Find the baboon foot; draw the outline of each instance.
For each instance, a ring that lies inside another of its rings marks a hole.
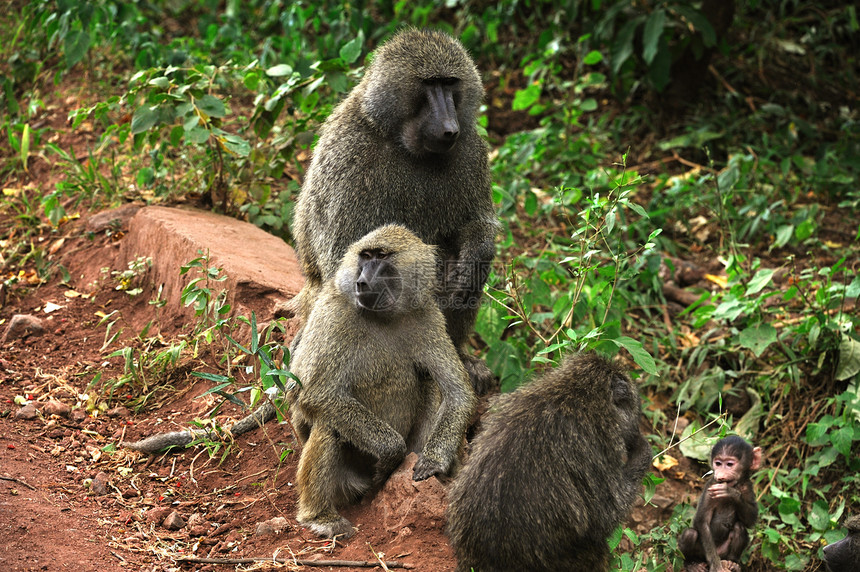
[[[331,538],[335,537],[348,538],[354,534],[354,528],[349,520],[337,514],[335,518],[329,518],[323,517],[310,520],[306,520],[298,518],[298,523],[320,537]]]
[[[723,572],[741,572],[741,567],[738,563],[728,560],[723,560],[721,561]]]
[[[480,358],[467,354],[460,354],[462,362],[469,376],[471,384],[476,394],[480,396],[486,394],[497,385],[497,380],[492,372]]]

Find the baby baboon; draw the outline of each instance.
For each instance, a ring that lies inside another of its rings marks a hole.
[[[845,526],[848,530],[848,534],[844,539],[828,545],[823,548],[824,559],[830,572],[855,572],[860,570],[860,516],[854,516],[845,521]]]
[[[692,528],[687,529],[679,536],[678,545],[685,558],[685,571],[690,572],[739,572],[741,555],[749,542],[748,528],[753,527],[758,515],[758,508],[750,477],[752,472],[760,468],[762,452],[760,447],[753,447],[739,436],[728,436],[718,441],[713,447],[710,454],[710,464],[714,476],[706,483],[699,501]]]
[[[459,42],[443,32],[411,29],[399,33],[378,49],[363,79],[324,123],[297,203],[292,231],[306,282],[300,297],[299,316],[305,321],[324,283],[334,275],[349,245],[378,226],[394,223],[405,225],[425,243],[437,246],[440,284],[437,300],[445,316],[449,334],[477,390],[483,394],[495,381],[486,364],[466,353],[465,344],[473,328],[483,287],[495,252],[494,239],[498,227],[492,201],[487,146],[476,131],[476,117],[484,92],[475,64]],[[292,346],[300,344],[301,331]]]
[[[436,286],[435,248],[426,244],[403,226],[387,225],[368,234],[349,247],[335,276],[326,281],[304,327],[303,338],[292,357],[291,368],[302,383],[288,393],[293,425],[304,444],[298,468],[299,503],[297,520],[320,536],[351,535],[351,523],[336,511],[338,506],[352,502],[385,480],[411,450],[420,453],[412,475],[416,481],[450,471],[455,461],[477,401],[462,364],[446,332],[444,318],[433,297]]]
[[[512,393],[503,395],[493,404],[472,447],[472,454],[450,488],[447,530],[458,561],[458,572],[500,572],[582,570],[606,570],[608,563],[607,537],[628,516],[651,458],[651,449],[639,430],[640,402],[637,388],[619,366],[593,353],[569,355],[560,366]]]

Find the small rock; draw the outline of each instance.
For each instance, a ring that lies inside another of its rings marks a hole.
[[[38,411],[34,403],[28,403],[18,410],[15,414],[16,419],[28,420],[32,420],[38,417]]]
[[[650,502],[658,507],[663,510],[671,508],[676,502],[675,500],[656,494],[652,497]]]
[[[127,228],[129,219],[143,206],[139,203],[128,203],[112,210],[104,211],[89,217],[86,224],[89,231],[96,233],[104,231],[113,224],[120,228]]]
[[[92,490],[94,495],[98,496],[102,496],[108,493],[107,485],[109,484],[109,479],[108,475],[104,472],[99,472],[94,478],[92,482]]]
[[[162,524],[163,527],[169,530],[179,530],[183,528],[186,524],[178,512],[174,510],[165,518]]]
[[[71,407],[68,405],[54,399],[49,399],[42,409],[44,415],[57,415],[63,417],[68,417],[71,412]]]
[[[0,341],[0,343],[26,337],[31,335],[35,336],[43,334],[45,330],[41,319],[32,315],[18,314],[12,317]]]
[[[205,536],[212,528],[204,524],[200,524],[189,528],[189,535],[195,537]]]
[[[261,522],[256,525],[255,536],[261,536],[269,534],[277,534],[289,527],[288,522],[286,518],[282,517],[275,517],[269,520]]]
[[[122,493],[122,497],[126,499],[136,498],[140,494],[138,490],[132,488],[127,490]]]
[[[163,522],[167,516],[172,510],[168,507],[154,507],[154,508],[147,510],[144,515],[144,518],[147,523],[152,523]]]
[[[85,420],[87,416],[85,411],[81,409],[74,409],[71,413],[71,420],[77,423],[81,423]]]
[[[106,413],[107,416],[111,418],[122,418],[124,419],[130,417],[130,411],[126,407],[122,406],[118,406],[108,410]]]

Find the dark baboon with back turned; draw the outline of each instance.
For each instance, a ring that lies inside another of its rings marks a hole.
[[[495,380],[486,365],[466,352],[465,345],[473,329],[479,302],[492,260],[497,223],[492,202],[487,146],[476,131],[476,118],[484,93],[476,66],[459,41],[440,31],[409,29],[401,32],[379,48],[363,79],[325,122],[297,203],[292,231],[306,283],[300,296],[299,315],[305,321],[325,281],[333,276],[350,244],[378,226],[395,223],[405,225],[424,242],[438,247],[438,270],[441,288],[437,299],[445,317],[448,332],[479,394],[490,388]],[[296,348],[301,342],[301,331],[293,344]]]
[[[291,368],[302,383],[288,392],[292,422],[303,445],[297,475],[299,494],[297,521],[320,536],[351,535],[352,525],[336,509],[355,500],[383,482],[411,450],[420,453],[412,477],[417,480],[448,473],[454,466],[477,400],[455,349],[446,332],[444,318],[433,296],[436,285],[436,248],[426,244],[403,226],[387,225],[368,234],[349,247],[336,274],[325,282],[304,326],[303,338],[292,357]]]
[[[458,560],[457,572],[468,572],[472,568],[479,572],[555,572],[565,570],[607,570],[608,562],[607,536],[628,517],[651,459],[651,449],[639,430],[640,400],[636,386],[618,365],[590,352],[565,357],[561,365],[514,392],[499,397],[484,420],[482,432],[473,440],[472,454],[450,488],[447,531]]]
[[[845,521],[845,526],[848,530],[848,535],[843,539],[825,546],[823,552],[828,571],[833,572],[848,572],[860,570],[860,515],[856,515]]]

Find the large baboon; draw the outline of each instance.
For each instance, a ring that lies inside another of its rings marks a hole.
[[[651,459],[651,449],[639,430],[640,400],[637,388],[619,366],[590,352],[567,357],[560,366],[514,392],[498,398],[484,421],[484,428],[473,441],[472,454],[450,488],[447,530],[458,561],[458,572],[468,572],[472,568],[479,572],[542,572],[607,570],[608,563],[607,537],[628,516]]]
[[[406,226],[424,242],[437,246],[440,287],[437,300],[445,316],[448,332],[479,394],[486,391],[495,381],[486,365],[466,352],[465,344],[472,331],[482,290],[492,261],[497,223],[492,202],[487,146],[476,131],[476,117],[484,93],[476,67],[462,45],[453,37],[438,31],[409,29],[401,32],[377,50],[363,79],[325,121],[297,203],[292,231],[306,283],[300,296],[299,316],[306,320],[324,282],[332,277],[349,245],[377,226],[394,223]],[[293,345],[301,344],[301,331]]]
[[[301,383],[288,393],[293,425],[304,444],[298,468],[299,503],[297,520],[321,536],[350,535],[353,525],[336,511],[338,506],[352,502],[383,481],[403,461],[408,451],[420,452],[413,474],[415,481],[451,471],[477,402],[462,364],[446,332],[444,318],[433,297],[436,286],[436,249],[424,243],[403,226],[389,225],[367,234],[348,249],[336,274],[325,282],[304,326],[303,338],[293,355],[291,366]]]

